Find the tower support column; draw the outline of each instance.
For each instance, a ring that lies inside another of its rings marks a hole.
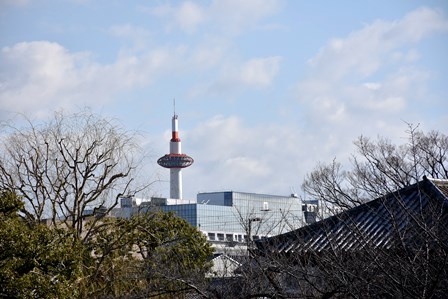
[[[181,168],[171,168],[170,171],[170,198],[175,199],[182,199],[182,173]]]

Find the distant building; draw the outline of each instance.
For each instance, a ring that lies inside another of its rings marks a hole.
[[[310,224],[316,222],[317,220],[318,215],[319,211],[319,207],[318,200],[305,200],[302,205],[302,209],[304,216],[304,220],[306,224]]]
[[[216,192],[198,193],[197,200],[173,199],[154,197],[149,201],[139,201],[132,198],[122,198],[121,207],[113,211],[114,216],[127,218],[138,213],[160,210],[166,212],[173,212],[203,232],[210,243],[214,244],[216,248],[244,248],[251,241],[270,236],[281,234],[301,227],[304,223],[303,219],[302,206],[300,199],[296,195],[284,196],[228,191],[223,192]]]

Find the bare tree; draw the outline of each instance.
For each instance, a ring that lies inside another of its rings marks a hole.
[[[358,153],[351,158],[351,168],[346,171],[336,159],[328,164],[320,164],[306,177],[303,187],[307,195],[333,208],[336,215],[294,231],[257,242],[258,250],[251,256],[252,260],[242,268],[243,285],[246,292],[242,297],[249,298],[260,296],[271,298],[366,298],[374,297],[387,298],[443,298],[448,291],[448,232],[447,170],[448,137],[439,132],[422,133],[410,125],[408,143],[398,146],[381,137],[376,142],[361,136],[355,143]],[[429,180],[424,175],[439,178]]]
[[[269,298],[367,298],[375,297],[386,298],[444,298],[448,290],[448,233],[446,229],[448,225],[448,201],[444,189],[448,187],[448,180],[437,181],[425,179],[419,182],[403,189],[292,232],[258,242],[258,252],[251,256],[252,260],[243,268],[242,285],[247,292],[243,297],[250,298],[261,296]],[[436,184],[439,189],[435,191]]]
[[[401,145],[396,145],[389,140],[381,137],[374,141],[361,135],[354,143],[357,151],[350,160],[351,169],[345,170],[340,162],[335,159],[329,164],[320,163],[314,170],[305,177],[302,187],[309,197],[320,201],[322,205],[326,205],[337,211],[350,208],[417,182],[425,175],[435,178],[448,178],[448,137],[439,131],[431,131],[427,133],[417,131],[418,127],[408,124],[408,142]]]
[[[51,121],[37,123],[25,118],[25,126],[3,124],[2,128],[0,155],[0,189],[11,190],[25,201],[25,208],[21,211],[29,221],[39,221],[50,218],[54,225],[64,224],[76,231],[77,235],[87,238],[94,225],[90,225],[88,230],[84,223],[89,209],[100,208],[106,213],[116,206],[120,196],[132,194],[143,187],[133,185],[136,170],[139,165],[138,147],[136,143],[135,134],[125,131],[112,120],[102,118],[87,111],[73,114],[56,113]]]

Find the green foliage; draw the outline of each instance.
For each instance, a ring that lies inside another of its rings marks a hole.
[[[91,235],[82,242],[76,234],[66,228],[62,229],[35,222],[27,222],[20,215],[19,211],[24,205],[14,193],[0,192],[0,297],[27,298],[93,298],[135,296],[176,296],[194,290],[198,292],[205,282],[204,276],[210,267],[208,260],[212,253],[212,249],[200,231],[172,213],[144,213],[128,219],[106,218],[96,223]]]
[[[23,208],[23,203],[14,193],[5,191],[1,191],[0,194],[0,215],[1,219],[12,218],[16,217],[16,215],[15,215],[19,210]]]
[[[93,297],[112,296],[117,297],[125,295],[142,296],[156,296],[164,294],[174,295],[193,290],[205,282],[204,276],[210,267],[208,260],[212,253],[212,249],[200,231],[172,213],[159,213],[146,213],[135,216],[130,219],[120,219],[112,218],[106,219],[96,231],[95,236],[88,240],[89,249],[92,253],[92,261],[86,269],[90,278],[85,286],[84,294]]]
[[[152,214],[141,214],[130,219],[130,223],[134,233],[135,243],[140,250],[139,252],[150,267],[151,263],[164,264],[176,269],[181,274],[191,273],[191,271],[198,271],[203,270],[208,258],[212,253],[211,248],[203,234],[184,220],[171,213],[166,213],[161,212]]]
[[[30,224],[21,219],[17,213],[22,206],[20,199],[10,192],[0,192],[0,297],[31,298],[53,297],[64,298],[69,298],[76,295],[76,288],[72,288],[81,273],[81,259],[79,253],[82,249],[81,243],[77,242],[67,230],[52,229],[43,224]]]

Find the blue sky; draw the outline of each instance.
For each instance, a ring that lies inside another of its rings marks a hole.
[[[142,146],[150,152],[145,174],[149,180],[159,177],[161,182],[153,185],[151,193],[168,196],[168,172],[156,165],[157,158],[168,151],[172,101],[175,97],[184,151],[195,159],[195,164],[184,171],[184,196],[192,198],[200,191],[230,190],[287,194],[293,189],[300,193],[301,180],[319,161],[326,162],[336,158],[346,163],[353,148],[352,141],[360,134],[374,138],[379,135],[405,143],[406,122],[417,124],[424,130],[439,130],[447,134],[448,122],[448,5],[446,1],[429,0],[365,1],[219,0],[204,1],[0,0],[0,119],[5,120],[20,112],[37,119],[49,118],[55,110],[76,111],[88,106],[96,113],[119,120],[127,130],[138,130],[142,135]]]

